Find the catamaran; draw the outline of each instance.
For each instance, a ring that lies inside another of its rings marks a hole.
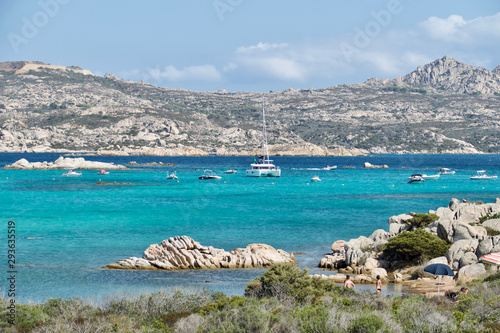
[[[246,170],[246,176],[257,177],[281,177],[281,169],[275,166],[269,158],[268,144],[267,139],[267,133],[265,117],[264,97],[262,102],[263,124],[263,155],[259,156],[259,160],[251,164],[249,169]]]

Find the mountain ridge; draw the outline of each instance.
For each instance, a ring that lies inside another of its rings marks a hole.
[[[222,155],[251,155],[260,153],[262,140],[261,125],[261,93],[247,92],[202,92],[156,87],[148,83],[123,80],[110,73],[101,77],[79,67],[56,66],[37,62],[19,61],[0,63],[0,151],[83,151],[104,154],[186,155],[207,155],[209,151]],[[266,93],[266,105],[271,155],[358,155],[376,153],[499,153],[500,149],[497,135],[500,124],[500,65],[492,71],[462,63],[446,55],[404,76],[393,79],[370,79],[363,83],[333,86],[319,89],[288,89],[283,91]]]

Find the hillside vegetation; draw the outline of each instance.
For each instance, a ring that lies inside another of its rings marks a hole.
[[[146,148],[174,149],[197,148],[190,154],[203,154],[213,150],[222,155],[247,155],[262,144],[262,93],[244,92],[200,92],[156,87],[147,83],[121,80],[111,74],[101,77],[76,67],[51,66],[40,63],[11,62],[0,64],[0,151],[46,151],[61,149],[86,151],[109,150],[133,151]],[[289,90],[265,93],[266,115],[270,143],[273,153],[324,155],[346,152],[337,148],[344,148],[353,153],[394,153],[398,152],[429,153],[500,153],[498,130],[500,123],[500,75],[497,70],[491,71],[461,63],[449,57],[443,57],[405,76],[390,80],[369,79],[365,83],[327,87],[322,89]]]

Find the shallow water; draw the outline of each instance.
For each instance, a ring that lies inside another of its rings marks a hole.
[[[422,212],[448,205],[451,198],[490,202],[500,195],[500,180],[473,181],[468,178],[478,170],[486,169],[488,173],[500,174],[500,155],[378,155],[363,157],[275,157],[275,163],[282,168],[282,178],[259,178],[245,177],[244,172],[253,157],[86,157],[86,159],[125,164],[131,161],[173,163],[177,166],[137,167],[129,171],[111,171],[108,176],[97,175],[97,171],[84,170],[81,178],[62,178],[62,170],[44,171],[0,170],[1,220],[4,227],[0,249],[7,258],[7,221],[16,221],[17,299],[43,301],[49,298],[91,297],[96,298],[118,292],[137,293],[181,286],[188,289],[208,288],[231,295],[243,295],[246,284],[263,273],[265,269],[209,270],[173,272],[151,271],[112,271],[99,268],[128,256],[140,256],[149,245],[173,236],[187,235],[204,245],[231,250],[252,243],[265,243],[289,252],[305,252],[297,257],[301,267],[307,267],[311,273],[332,274],[316,268],[319,262],[335,240],[368,236],[375,230],[381,228],[388,230],[387,220],[390,216],[410,212]],[[407,184],[407,178],[414,173],[436,174],[440,166],[455,169],[457,174],[421,184]],[[0,154],[0,168],[23,157],[31,161],[55,161],[59,154]],[[197,180],[204,169],[211,169],[224,178],[217,181]],[[376,165],[387,164],[390,169],[363,169],[364,161]],[[106,186],[96,185],[99,180],[109,182],[129,182],[133,185]],[[169,180],[165,177],[175,169],[180,180]],[[318,170],[327,165],[338,165],[336,170]],[[317,184],[309,182],[315,174],[323,180]],[[222,172],[231,168],[237,169],[237,174],[227,175]],[[4,290],[8,283],[2,278]],[[401,292],[390,289],[386,292]]]

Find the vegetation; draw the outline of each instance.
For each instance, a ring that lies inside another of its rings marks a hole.
[[[440,217],[434,214],[423,214],[417,213],[412,215],[414,217],[407,221],[407,225],[408,223],[412,228],[416,229],[417,228],[422,228],[426,227],[433,222],[438,220],[439,218]]]
[[[294,267],[286,269],[282,265],[266,271],[259,280],[278,291],[277,285],[288,285],[294,292],[286,295],[301,294],[301,299],[268,294],[264,297],[242,296],[229,297],[221,293],[202,291],[195,293],[186,293],[179,291],[167,292],[163,291],[139,296],[113,297],[98,304],[90,304],[78,299],[50,299],[44,303],[17,304],[15,325],[9,324],[6,310],[0,314],[0,330],[7,332],[137,332],[292,332],[430,332],[500,332],[500,273],[493,274],[481,281],[475,281],[468,285],[470,292],[456,304],[443,298],[428,299],[418,295],[387,296],[366,292],[358,293],[338,287],[326,292],[321,285],[314,286],[312,278],[308,279],[307,272]],[[0,299],[0,306],[5,309],[9,300]],[[305,283],[302,289],[297,279]]]
[[[423,88],[414,88],[406,87],[393,86],[389,87],[386,87],[382,88],[382,91],[386,91],[402,93],[413,92],[424,94],[428,93],[427,92],[427,90]]]
[[[427,232],[420,228],[414,231],[406,231],[401,233],[395,237],[391,238],[383,247],[384,257],[407,262],[415,262],[423,259],[427,259],[444,256],[451,245],[438,237]]]

